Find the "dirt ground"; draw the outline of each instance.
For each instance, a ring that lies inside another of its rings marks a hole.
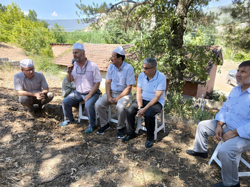
[[[8,186],[15,187],[33,186],[46,187],[141,187],[182,187],[200,186],[209,187],[218,182],[221,181],[220,170],[219,166],[213,162],[211,166],[207,164],[217,143],[212,136],[209,140],[209,159],[195,158],[187,155],[185,151],[193,146],[196,125],[189,126],[181,124],[174,124],[166,123],[166,133],[162,131],[158,133],[158,138],[153,147],[149,149],[145,148],[146,135],[141,130],[138,136],[127,143],[123,143],[116,139],[116,124],[111,124],[111,129],[107,131],[104,135],[99,135],[95,132],[89,135],[84,134],[88,124],[85,120],[78,124],[72,124],[65,127],[58,126],[63,119],[63,115],[61,105],[62,100],[61,93],[61,79],[57,76],[46,76],[50,89],[56,95],[51,103],[45,106],[40,117],[33,119],[29,119],[27,110],[18,103],[18,97],[13,89],[13,75],[19,71],[17,68],[10,71],[1,70],[0,75],[0,187]],[[240,179],[241,186],[250,186],[250,177],[244,177]],[[242,156],[250,162],[250,152]],[[76,120],[78,115],[78,110],[74,108],[73,111]],[[240,170],[243,171],[247,169],[244,165],[240,165]]]

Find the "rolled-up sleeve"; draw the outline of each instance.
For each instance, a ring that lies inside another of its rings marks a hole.
[[[18,75],[14,75],[14,89],[17,90],[24,90],[23,85],[21,79]]]
[[[134,85],[135,83],[135,81],[134,70],[132,66],[130,66],[127,73],[126,81],[126,85]]]
[[[240,137],[243,138],[250,139],[250,123],[248,123],[242,126],[237,128],[237,131]]]
[[[93,73],[94,79],[94,83],[97,83],[102,81],[102,79],[99,67],[95,64]]]
[[[112,80],[112,69],[113,69],[111,64],[110,64],[107,70],[106,79],[108,80]]]
[[[43,74],[42,73],[40,74],[41,78],[41,84],[43,89],[46,88],[48,88],[48,84]]]
[[[142,87],[143,78],[143,74],[141,74],[143,73],[139,74],[137,82],[137,87]]]
[[[156,89],[156,90],[161,91],[167,90],[166,89],[166,77],[163,77],[160,81],[159,79],[159,83]]]

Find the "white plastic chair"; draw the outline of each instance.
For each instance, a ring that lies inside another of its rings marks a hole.
[[[79,103],[79,112],[78,119],[78,123],[80,123],[81,119],[85,120],[89,120],[90,119],[86,116],[84,116],[85,114],[85,110],[84,113],[82,108],[84,107],[82,107],[85,102],[86,101],[83,101]],[[95,124],[97,124],[97,122],[98,116],[96,112],[96,120]]]
[[[111,105],[109,105],[108,116],[108,121],[111,122],[118,124],[118,120],[113,118],[117,117],[117,113],[113,114],[111,112]]]
[[[212,156],[208,163],[210,166],[213,160],[221,167],[222,167],[221,165],[221,161],[218,159],[217,154],[218,156],[218,151],[222,144],[222,139],[218,144],[215,150],[214,151]],[[238,172],[238,175],[239,177],[250,176],[250,171],[246,172]],[[244,160],[241,156],[240,161],[244,164],[250,169],[250,164],[245,160]]]
[[[158,128],[157,113],[155,116],[155,127],[154,136],[154,140],[158,139],[157,138],[157,134],[160,130],[164,129],[164,134],[165,132],[165,126],[164,113],[164,109],[163,107],[160,113],[161,115],[160,120],[161,118],[160,125]],[[145,131],[147,131],[146,127],[141,125],[142,124],[144,120],[143,121],[142,117],[138,116],[137,124],[136,133],[138,134],[139,129],[141,129]]]

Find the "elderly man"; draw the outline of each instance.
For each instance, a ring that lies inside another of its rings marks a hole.
[[[116,108],[118,117],[118,121],[117,130],[118,128],[117,137],[118,139],[125,136],[125,132],[126,106],[129,102],[132,96],[131,91],[132,87],[135,83],[134,71],[133,67],[124,61],[125,57],[124,51],[122,47],[118,47],[112,52],[112,56],[111,58],[112,64],[110,64],[107,71],[106,80],[106,93],[96,102],[95,107],[100,119],[100,129],[96,132],[99,134],[104,134],[110,127],[106,113],[106,108],[111,104],[116,104]]]
[[[137,91],[136,100],[131,104],[127,110],[127,136],[121,140],[124,142],[128,141],[131,139],[136,137],[135,128],[135,117],[136,115],[140,116],[144,116],[145,120],[145,125],[147,129],[147,140],[145,144],[145,148],[149,148],[153,146],[154,135],[155,123],[155,115],[161,111],[164,106],[165,99],[166,83],[166,77],[162,72],[157,71],[156,66],[157,68],[157,63],[156,59],[152,58],[148,58],[143,61],[143,72],[139,75],[137,83]]]
[[[52,92],[49,92],[49,88],[45,78],[43,74],[39,72],[35,72],[35,68],[31,59],[25,59],[20,62],[22,72],[18,73],[14,76],[14,87],[17,92],[19,96],[19,102],[24,106],[28,107],[31,117],[34,117],[35,111],[35,109],[41,110],[43,105],[48,103],[52,100],[54,96]],[[38,107],[34,107],[34,104],[38,104]]]
[[[226,186],[239,187],[240,185],[238,175],[238,169],[240,158],[242,152],[250,151],[250,61],[244,61],[239,65],[237,73],[236,78],[238,86],[234,87],[230,93],[228,99],[223,105],[219,112],[216,116],[215,120],[208,120],[200,122],[197,127],[195,141],[193,150],[186,150],[187,154],[194,156],[198,156],[203,158],[207,158],[208,156],[207,150],[208,136],[216,136],[216,140],[223,140],[224,142],[219,150],[218,155],[222,165],[221,170],[222,182],[218,183],[213,186],[218,187],[222,187]]]
[[[75,123],[75,119],[73,117],[72,111],[72,107],[82,101],[85,101],[85,111],[89,119],[89,124],[88,128],[84,133],[90,133],[94,131],[96,127],[95,120],[96,122],[96,117],[94,105],[100,94],[99,86],[102,79],[101,76],[100,71],[98,67],[95,63],[91,61],[86,58],[83,44],[75,43],[73,46],[73,55],[75,60],[74,64],[70,64],[67,68],[68,68],[67,81],[70,82],[74,81],[75,86],[77,90],[70,94],[63,100],[62,105],[65,120],[59,125],[64,126],[70,123]]]

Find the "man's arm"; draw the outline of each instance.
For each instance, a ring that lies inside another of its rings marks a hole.
[[[156,91],[155,96],[145,107],[139,110],[137,114],[140,116],[143,116],[147,110],[149,108],[155,104],[157,103],[161,96],[164,91],[163,90],[161,91]]]
[[[19,96],[23,96],[36,97],[38,101],[39,100],[40,100],[44,98],[45,97],[41,95],[43,95],[42,92],[38,92],[34,93],[22,90],[17,90],[17,92]]]
[[[142,94],[142,88],[141,87],[137,87],[136,99],[137,101],[138,107],[143,107]]]
[[[111,94],[111,84],[112,80],[110,79],[106,79],[105,85],[106,91],[108,102],[111,102],[112,99]]]
[[[131,92],[132,86],[133,85],[128,85],[122,92],[122,93],[115,98],[112,99],[113,102],[111,103],[115,103],[114,104],[118,102],[119,100],[120,99],[125,96],[129,94]]]
[[[47,94],[49,91],[49,87],[45,88],[43,88],[42,92],[43,94]]]
[[[89,93],[89,95],[88,93],[85,97],[85,102],[87,102],[89,98],[90,99],[92,96],[93,95],[94,95],[98,89],[100,85],[100,82],[96,82],[98,83],[95,83],[93,87]]]

